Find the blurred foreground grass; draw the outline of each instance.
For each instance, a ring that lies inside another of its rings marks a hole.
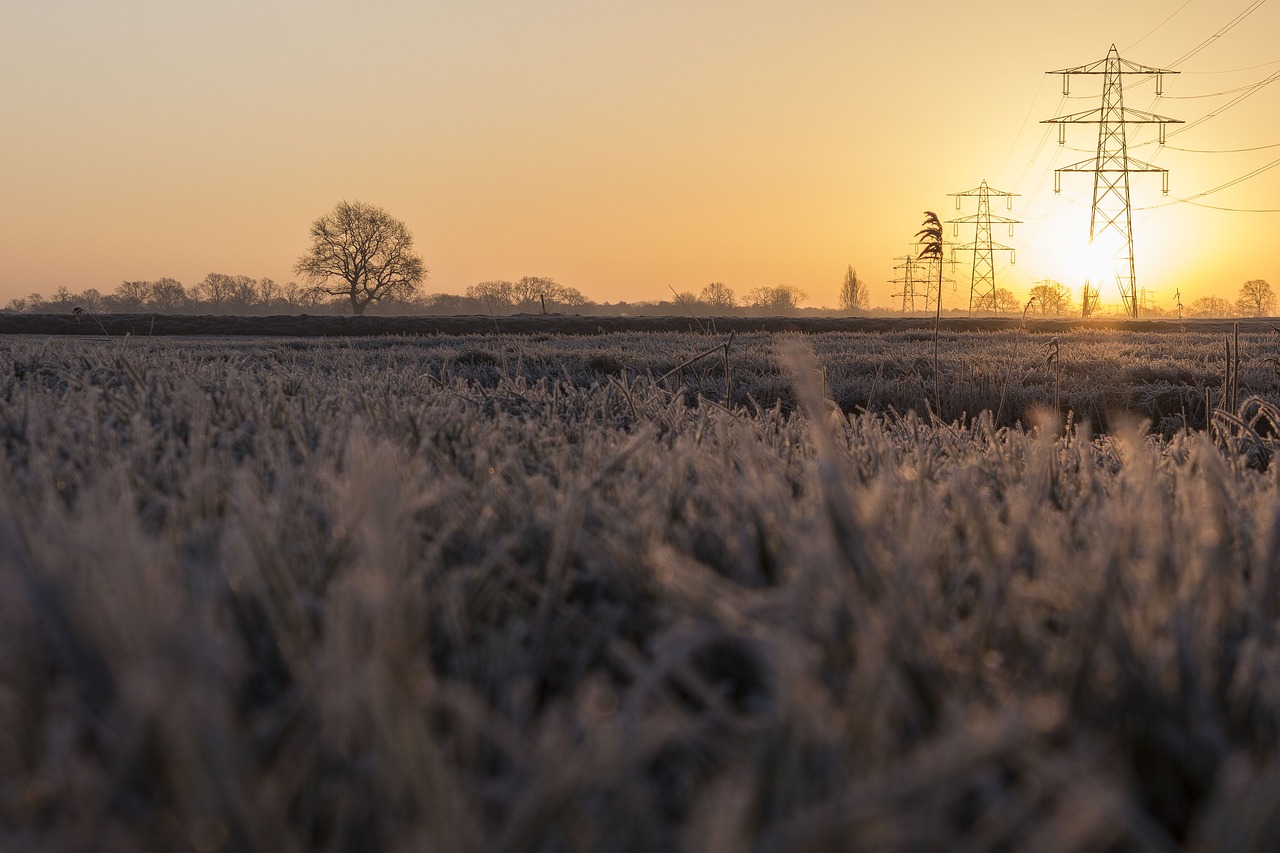
[[[1211,432],[1182,431],[1218,403],[1222,341],[1091,332],[1059,339],[1056,377],[1043,338],[1008,334],[943,340],[943,419],[916,416],[933,389],[929,335],[810,337],[820,372],[788,336],[740,336],[727,352],[672,370],[721,340],[690,335],[341,341],[0,340],[0,850],[1273,850],[1280,847],[1280,498],[1271,437],[1222,417]],[[1260,335],[1241,369],[1241,390],[1274,400]],[[1187,399],[1163,426],[1133,402],[1164,383]],[[1004,426],[1051,400],[1054,379],[1071,425]]]

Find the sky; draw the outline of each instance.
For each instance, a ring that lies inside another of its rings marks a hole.
[[[1137,283],[1163,308],[1210,294],[1234,299],[1243,280],[1264,278],[1279,287],[1280,166],[1188,203],[1178,202],[1240,178],[1280,159],[1280,84],[1242,89],[1280,73],[1280,0],[1183,0],[1060,4],[918,0],[914,3],[627,0],[252,0],[0,0],[0,304],[33,292],[112,290],[120,281],[173,277],[192,287],[211,271],[290,281],[310,223],[345,198],[378,205],[406,223],[430,272],[425,291],[457,293],[480,281],[546,275],[599,301],[656,300],[722,280],[742,296],[755,287],[789,284],[808,293],[807,305],[834,305],[847,265],[869,283],[873,305],[888,306],[925,209],[960,217],[949,194],[987,184],[1019,195],[992,211],[1024,222],[994,239],[1016,249],[1016,265],[999,258],[996,283],[1020,294],[1040,279],[1060,280],[1078,293],[1084,273],[1093,177],[1066,173],[1056,196],[1052,170],[1092,155],[1097,125],[1071,125],[1064,147],[1045,119],[1098,106],[1100,79],[1075,77],[1068,100],[1051,71],[1103,59],[1113,43],[1127,60],[1174,70],[1158,100],[1151,79],[1125,78],[1125,105],[1185,120],[1159,147],[1151,129],[1134,129],[1131,154],[1169,169],[1170,196],[1162,197],[1160,175],[1132,175]],[[961,253],[944,306],[966,304],[970,264]]]

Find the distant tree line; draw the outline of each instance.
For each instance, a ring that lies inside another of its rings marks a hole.
[[[439,314],[444,315],[478,314],[499,316],[526,313],[568,313],[604,316],[622,314],[647,316],[696,315],[841,315],[851,313],[893,315],[894,310],[868,308],[866,285],[849,269],[838,309],[802,307],[808,296],[798,288],[784,284],[754,288],[742,299],[725,282],[711,282],[698,291],[673,292],[669,300],[595,302],[579,290],[543,276],[526,276],[517,281],[489,280],[468,287],[464,295],[414,292],[410,295],[386,297],[370,305],[370,312],[385,315]],[[77,308],[93,313],[267,314],[337,314],[352,313],[347,295],[334,296],[292,281],[282,285],[268,278],[212,273],[191,288],[172,278],[123,282],[106,295],[93,288],[76,293],[62,286],[48,297],[38,293],[9,301],[1,310],[13,313],[71,313]],[[1246,281],[1235,301],[1216,296],[1203,296],[1182,308],[1182,317],[1215,318],[1274,316],[1277,305],[1275,292],[1266,280]],[[1068,316],[1080,313],[1069,289],[1055,281],[1044,281],[1030,288],[1029,301],[1002,287],[995,293],[995,310],[1002,314],[1020,314],[1025,308],[1029,316]],[[1144,305],[1141,314],[1147,317],[1177,317],[1178,311]],[[994,313],[990,294],[974,301],[977,313]],[[945,309],[944,315],[967,315],[967,309]]]
[[[544,276],[526,276],[516,281],[488,280],[468,287],[464,295],[422,292],[416,288],[381,297],[367,305],[372,314],[485,314],[550,313],[667,315],[693,313],[703,317],[719,314],[789,314],[799,312],[807,296],[801,289],[784,284],[755,288],[742,300],[724,282],[711,282],[699,292],[674,293],[670,300],[605,303],[594,302],[578,289]],[[348,293],[333,293],[292,281],[282,285],[268,278],[212,273],[191,288],[172,278],[123,282],[106,295],[93,287],[77,293],[61,286],[49,297],[37,292],[11,301],[0,310],[23,313],[71,313],[78,308],[89,313],[160,313],[265,315],[294,313],[337,314],[353,312]]]
[[[1232,301],[1218,296],[1206,296],[1198,298],[1183,310],[1186,316],[1212,318],[1274,316],[1276,309],[1276,296],[1270,284],[1266,280],[1256,279],[1242,283],[1236,300]]]
[[[558,307],[576,308],[589,304],[589,300],[576,288],[560,284],[551,278],[526,276],[515,282],[500,280],[485,281],[468,287],[466,291],[467,298],[483,305],[491,312],[527,312]]]
[[[94,287],[76,293],[62,286],[47,298],[38,292],[12,300],[3,307],[5,311],[32,313],[72,313],[76,308],[93,313],[229,313],[263,314],[324,309],[326,303],[312,291],[293,282],[281,286],[270,278],[256,279],[247,276],[211,273],[193,287],[187,287],[175,279],[166,277],[153,281],[142,280],[124,281],[110,293],[104,294]]]

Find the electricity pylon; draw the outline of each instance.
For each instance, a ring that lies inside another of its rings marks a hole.
[[[1094,180],[1089,242],[1091,246],[1099,239],[1108,250],[1115,276],[1127,313],[1136,319],[1139,309],[1134,260],[1129,175],[1135,172],[1158,172],[1163,174],[1163,193],[1168,194],[1168,170],[1128,157],[1126,126],[1132,124],[1156,124],[1159,130],[1159,144],[1164,145],[1166,124],[1181,121],[1124,106],[1122,80],[1125,75],[1155,76],[1157,97],[1163,94],[1163,75],[1180,73],[1146,66],[1121,59],[1113,44],[1105,59],[1085,65],[1048,72],[1062,75],[1064,96],[1069,95],[1071,75],[1103,75],[1102,105],[1098,109],[1056,117],[1042,122],[1059,124],[1059,144],[1064,146],[1066,124],[1087,123],[1100,125],[1095,157],[1055,170],[1055,193],[1061,192],[1061,172],[1092,172]]]
[[[939,272],[938,265],[942,264],[945,269],[948,264],[954,269],[955,262],[947,258],[926,258],[922,260],[917,258],[918,268],[923,268],[925,272],[925,314],[940,310],[939,305],[941,298],[941,284],[950,283],[954,293],[955,287],[955,279]]]
[[[975,225],[975,240],[971,243],[953,246],[952,254],[958,251],[968,251],[973,253],[969,306],[969,316],[972,317],[975,293],[982,299],[988,296],[993,310],[998,314],[994,260],[994,251],[1007,251],[1011,253],[1011,263],[1016,263],[1016,253],[1014,248],[992,242],[992,223],[1007,224],[1009,237],[1013,237],[1013,227],[1019,220],[997,215],[993,216],[990,211],[990,196],[1005,197],[1007,209],[1011,210],[1014,193],[991,189],[984,179],[978,188],[948,195],[956,198],[956,209],[960,211],[963,197],[976,197],[979,201],[976,215],[961,217],[946,221],[954,226],[953,234],[959,236],[959,225],[971,223]]]
[[[905,256],[894,259],[902,262],[894,267],[895,270],[904,270],[903,277],[894,279],[891,283],[902,285],[902,291],[893,295],[902,297],[902,313],[915,312],[916,288],[917,283],[926,283],[918,276],[925,264],[918,260],[914,255],[909,253]],[[926,289],[926,308],[928,303]]]
[[[1098,289],[1092,286],[1090,279],[1086,279],[1082,291],[1082,318],[1088,318],[1097,310],[1099,299],[1099,293]]]
[[[906,255],[893,260],[902,261],[893,268],[902,271],[904,276],[891,280],[891,284],[902,284],[902,291],[892,294],[892,297],[901,297],[901,312],[915,312],[917,297],[924,300],[923,312],[928,313],[932,308],[936,309],[937,303],[933,300],[941,298],[938,289],[939,276],[935,264],[940,263],[935,259],[921,259],[912,251]],[[944,283],[954,283],[954,279],[945,275],[940,279]],[[922,286],[923,292],[917,291]]]

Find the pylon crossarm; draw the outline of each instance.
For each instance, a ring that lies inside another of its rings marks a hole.
[[[996,243],[990,243],[989,246],[986,242],[980,243],[976,242],[972,243],[957,245],[952,247],[952,256],[957,251],[980,251],[982,252],[1007,251],[1011,252],[1016,251],[1011,247]]]
[[[962,192],[952,193],[947,194],[950,197],[970,197],[983,195],[1001,197],[1016,197],[1021,195],[1019,193],[1007,192],[989,188],[984,188],[980,187],[975,189]]]
[[[1100,107],[1099,109],[1090,110],[1043,120],[1039,123],[1059,124],[1070,123],[1092,123],[1101,122],[1103,111]],[[1097,118],[1089,118],[1093,116],[1097,116]]]
[[[1147,66],[1128,60],[1120,58],[1113,45],[1107,57],[1101,60],[1074,67],[1044,72],[1048,74],[1093,74],[1102,75],[1107,73],[1130,74],[1156,75],[1171,74],[1177,74],[1181,72]],[[1119,64],[1119,69],[1109,69],[1108,64],[1113,61]]]
[[[1143,75],[1160,76],[1168,74],[1178,74],[1182,72],[1171,70],[1154,68],[1140,65],[1124,59],[1120,59],[1119,64],[1124,67],[1112,73],[1127,75]],[[1047,75],[1104,75],[1108,73],[1106,68],[1107,60],[1103,59],[1087,65],[1074,68],[1062,69],[1043,72]]]
[[[1100,168],[1095,171],[1102,173],[1113,173],[1117,174],[1128,173],[1167,173],[1167,169],[1153,166],[1145,167],[1131,167]]]
[[[1117,110],[1094,109],[1043,120],[1039,123],[1058,124],[1080,123],[1085,124],[1156,124],[1185,123],[1180,120],[1140,110],[1125,107],[1120,111],[1120,117],[1112,116]]]
[[[1022,224],[1022,221],[994,214],[985,215],[981,214],[974,214],[945,221],[948,224],[961,224],[979,222],[989,222],[995,224]]]
[[[1164,116],[1137,109],[1125,107],[1123,110],[1123,123],[1141,123],[1164,124],[1174,123],[1178,124],[1185,123],[1181,120]],[[1137,116],[1138,118],[1130,118],[1130,116]]]
[[[1055,169],[1055,173],[1068,172],[1092,172],[1096,171],[1097,165],[1097,157],[1095,157]]]
[[[1162,167],[1132,158],[1125,158],[1124,164],[1097,165],[1096,159],[1057,168],[1054,172],[1123,173],[1145,173],[1149,172],[1164,173],[1169,171]],[[996,221],[993,216],[992,221]]]

